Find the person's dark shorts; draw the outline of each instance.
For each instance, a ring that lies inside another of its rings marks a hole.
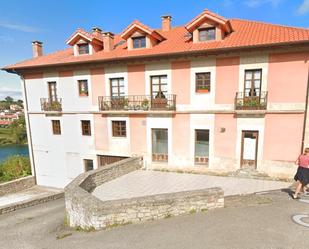
[[[294,177],[294,180],[297,181],[299,180],[303,185],[307,185],[309,182],[309,168],[299,167],[298,166],[297,172]]]

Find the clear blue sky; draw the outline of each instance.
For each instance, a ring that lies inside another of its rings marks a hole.
[[[183,25],[207,8],[227,18],[238,18],[268,22],[279,24],[309,28],[309,0],[193,0],[170,0],[142,1],[138,0],[128,1],[93,0],[89,1],[82,0],[29,0],[25,1],[15,0],[1,1],[0,10],[0,67],[32,57],[31,40],[41,40],[44,44],[44,53],[49,53],[66,47],[65,40],[79,27],[89,30],[94,26],[100,27],[104,30],[116,33],[121,32],[132,20],[137,19],[154,28],[160,27],[161,23],[160,15],[171,14],[173,18],[173,25]],[[0,99],[7,95],[15,97],[20,96],[20,82],[18,77],[4,72],[0,72]]]

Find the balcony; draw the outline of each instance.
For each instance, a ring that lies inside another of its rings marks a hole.
[[[236,93],[235,102],[235,110],[266,110],[267,108],[267,98],[268,92],[264,91],[266,92],[261,92],[260,96],[244,96],[244,93],[242,92],[238,92]]]
[[[60,98],[53,99],[53,100],[49,98],[41,98],[41,110],[44,111],[55,111],[59,112],[62,111],[62,99]]]
[[[136,111],[140,110],[144,111],[155,110],[176,110],[176,95],[172,94],[167,94],[160,97],[153,97],[150,95],[132,95],[116,97],[106,96],[99,96],[99,111],[114,111],[121,110]]]

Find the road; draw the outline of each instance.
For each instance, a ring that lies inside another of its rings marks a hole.
[[[309,214],[309,203],[301,202],[291,199],[285,191],[276,191],[267,193],[232,197],[226,198],[226,208],[184,216],[171,218],[140,224],[117,227],[107,231],[89,232],[78,231],[65,227],[64,199],[61,199],[0,216],[0,249],[70,249],[93,248],[116,249],[120,248],[133,249],[158,249],[169,248],[173,249],[200,248],[256,249],[260,248],[267,249],[293,249],[309,249],[309,228],[294,223],[291,217],[295,214]],[[309,224],[309,218],[305,221]]]

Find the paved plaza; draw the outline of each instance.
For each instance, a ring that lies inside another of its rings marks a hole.
[[[122,176],[109,182],[105,183],[98,187],[93,191],[93,195],[104,201],[144,196],[167,193],[201,189],[215,187],[222,187],[225,196],[240,195],[288,188],[291,186],[291,182],[286,182],[263,180],[243,178],[229,177],[202,175],[182,173],[164,172],[145,170],[138,170]]]

